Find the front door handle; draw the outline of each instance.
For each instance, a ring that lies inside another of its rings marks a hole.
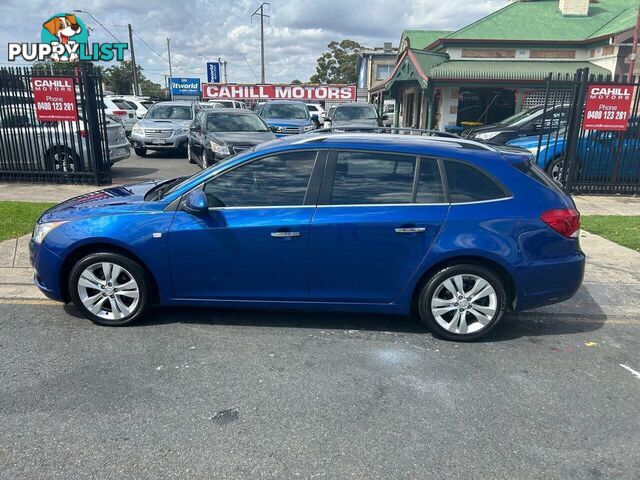
[[[395,229],[395,232],[401,234],[422,233],[426,231],[426,227],[400,227]]]
[[[289,238],[300,237],[301,233],[300,232],[290,231],[277,231],[275,232],[271,232],[271,236],[275,238]]]

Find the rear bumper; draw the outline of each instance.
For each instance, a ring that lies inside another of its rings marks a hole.
[[[585,256],[582,252],[578,252],[570,257],[539,262],[522,268],[518,275],[516,289],[518,291],[514,311],[520,311],[545,306],[561,302],[573,297],[580,287],[583,281],[585,264]]]
[[[31,240],[29,244],[30,258],[31,263],[34,269],[34,284],[49,298],[58,301],[64,301],[60,283],[60,273],[63,263],[63,259],[53,253],[44,246],[36,244]]]
[[[130,137],[130,141],[134,148],[145,148],[151,150],[173,149],[185,147],[189,138],[186,134],[182,135],[173,135],[165,139],[150,138],[143,135],[133,134]],[[161,140],[164,143],[153,143]]]

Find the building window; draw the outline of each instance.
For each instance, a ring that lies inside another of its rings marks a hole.
[[[516,54],[515,49],[462,49],[462,58],[515,58]]]
[[[377,65],[376,68],[376,80],[383,80],[387,78],[388,78],[391,73],[393,66],[394,65]]]
[[[531,58],[542,59],[551,58],[572,59],[576,58],[576,50],[558,49],[531,49],[529,57]]]

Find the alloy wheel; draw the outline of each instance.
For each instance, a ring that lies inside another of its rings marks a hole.
[[[457,274],[442,281],[435,290],[431,299],[431,311],[434,318],[441,327],[451,333],[460,334],[472,334],[483,330],[494,318],[498,309],[497,294],[489,282],[480,276],[471,274]]]
[[[138,307],[140,295],[139,287],[132,274],[120,265],[109,262],[100,262],[88,266],[81,274],[78,280],[77,289],[81,302],[91,313],[105,320],[122,320],[134,313]]]
[[[551,170],[551,177],[552,179],[560,181],[561,172],[564,164],[564,160],[558,160],[553,166]]]
[[[75,162],[72,156],[68,153],[64,151],[57,151],[53,156],[53,160],[54,170],[60,172],[70,173],[75,172]]]

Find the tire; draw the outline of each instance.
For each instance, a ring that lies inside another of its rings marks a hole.
[[[418,309],[421,319],[435,336],[452,341],[473,341],[483,336],[493,329],[500,321],[506,308],[506,295],[503,281],[491,270],[482,266],[470,264],[461,264],[444,268],[436,273],[422,288],[418,302]],[[455,298],[454,293],[460,293],[459,281],[462,281],[463,298]],[[471,301],[476,294],[488,293]]]
[[[137,155],[141,157],[145,157],[147,152],[147,149],[145,148],[140,148],[138,147],[133,149],[136,154]]]
[[[561,174],[565,164],[564,157],[558,157],[553,159],[550,163],[545,170],[548,176],[557,181],[561,181]]]
[[[51,171],[71,173],[82,171],[82,165],[79,157],[71,148],[64,146],[54,146],[48,151],[46,162],[47,162],[47,166]]]
[[[206,154],[206,149],[203,148],[202,155],[201,154],[202,169],[204,170],[208,168],[209,164],[207,153]]]
[[[144,314],[151,303],[152,294],[148,277],[143,267],[133,260],[120,254],[104,252],[87,255],[75,264],[70,272],[68,288],[74,305],[90,320],[95,324],[107,326],[124,326],[138,321]],[[116,277],[109,277],[109,271],[113,275],[117,266],[120,271]],[[92,304],[95,308],[92,312],[89,308]],[[110,265],[106,272],[105,265]]]
[[[194,161],[192,157],[191,145],[189,142],[187,145],[187,158],[189,163],[191,164],[195,164],[197,162],[195,161]]]

